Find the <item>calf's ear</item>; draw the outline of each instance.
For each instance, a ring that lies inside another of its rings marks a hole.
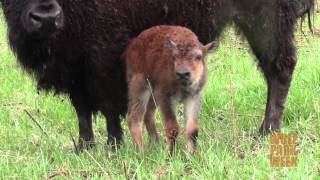
[[[205,46],[206,51],[208,52],[212,52],[216,50],[219,46],[219,42],[217,41],[213,41],[211,42],[206,45]]]
[[[169,39],[168,38],[165,42],[165,47],[171,50],[177,50],[177,44],[173,41]]]

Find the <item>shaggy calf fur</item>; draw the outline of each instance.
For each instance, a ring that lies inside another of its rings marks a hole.
[[[297,19],[311,10],[315,0],[0,0],[8,26],[9,42],[21,65],[29,72],[35,75],[39,87],[48,90],[54,89],[58,93],[65,93],[69,95],[78,115],[80,140],[87,142],[94,141],[94,136],[92,128],[92,113],[101,111],[107,120],[107,127],[109,140],[121,141],[122,133],[119,117],[126,112],[127,98],[127,88],[124,69],[121,62],[120,57],[131,38],[135,37],[142,31],[155,25],[164,24],[172,24],[186,26],[196,33],[202,43],[207,43],[217,39],[224,28],[228,23],[233,22],[243,32],[259,62],[261,68],[266,78],[268,87],[268,96],[265,117],[260,130],[263,134],[270,130],[279,130],[284,107],[296,61],[295,46],[293,32]]]
[[[138,147],[143,151],[142,130],[143,118],[147,129],[153,141],[158,142],[158,136],[155,125],[155,114],[156,106],[159,105],[164,117],[164,125],[167,142],[170,153],[172,152],[177,137],[179,132],[179,126],[177,122],[176,111],[177,103],[182,102],[185,110],[186,136],[188,144],[188,148],[191,153],[195,150],[197,134],[199,125],[198,120],[200,105],[200,92],[204,85],[206,80],[206,68],[204,60],[208,51],[216,47],[216,43],[211,43],[206,46],[202,45],[195,34],[187,28],[175,26],[156,26],[143,32],[135,39],[130,43],[123,56],[126,63],[127,71],[127,79],[129,87],[129,98],[127,118],[130,131]]]

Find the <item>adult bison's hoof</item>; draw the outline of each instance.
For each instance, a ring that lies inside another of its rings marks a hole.
[[[96,145],[96,141],[94,139],[90,140],[84,140],[83,138],[79,138],[78,147],[77,147],[79,151],[88,150],[94,148]]]
[[[260,135],[265,136],[266,136],[270,133],[272,132],[276,132],[280,131],[280,123],[278,123],[274,121],[267,121],[265,120],[262,124],[259,130]]]
[[[122,137],[114,138],[116,137],[108,137],[107,144],[113,148],[111,149],[115,149],[114,150],[119,148],[122,143]]]

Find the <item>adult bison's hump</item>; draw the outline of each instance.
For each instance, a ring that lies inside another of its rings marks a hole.
[[[87,8],[84,13],[79,14],[83,20],[85,26],[93,31],[97,30],[107,32],[106,36],[112,35],[109,37],[103,37],[107,39],[109,38],[113,39],[110,43],[121,36],[120,40],[126,34],[130,39],[137,36],[142,31],[153,26],[166,24],[186,26],[194,31],[199,37],[202,42],[210,41],[216,38],[222,30],[226,23],[230,22],[233,13],[231,10],[231,0],[203,0],[199,1],[189,0],[156,0],[152,1],[142,0],[124,0],[120,1],[114,0],[97,0],[88,2],[81,0],[77,0],[82,4],[86,4]],[[127,42],[119,40],[118,43]],[[118,48],[122,46],[117,46]]]

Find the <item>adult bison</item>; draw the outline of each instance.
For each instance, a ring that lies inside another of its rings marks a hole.
[[[118,115],[124,114],[126,110],[127,98],[127,87],[123,67],[119,59],[129,40],[145,29],[158,24],[174,24],[186,26],[194,31],[204,44],[218,38],[227,23],[234,22],[248,40],[254,53],[259,61],[259,65],[266,78],[268,86],[268,97],[264,121],[260,129],[260,133],[279,129],[284,107],[296,61],[296,53],[293,34],[294,26],[298,18],[309,12],[315,0],[120,0],[0,0],[8,26],[9,36],[9,42],[23,68],[35,75],[39,86],[46,90],[53,89],[60,93],[65,93],[69,95],[78,115],[80,134],[80,140],[87,142],[94,141],[91,116],[95,111],[100,111],[106,116],[109,141],[121,141],[122,131]]]

